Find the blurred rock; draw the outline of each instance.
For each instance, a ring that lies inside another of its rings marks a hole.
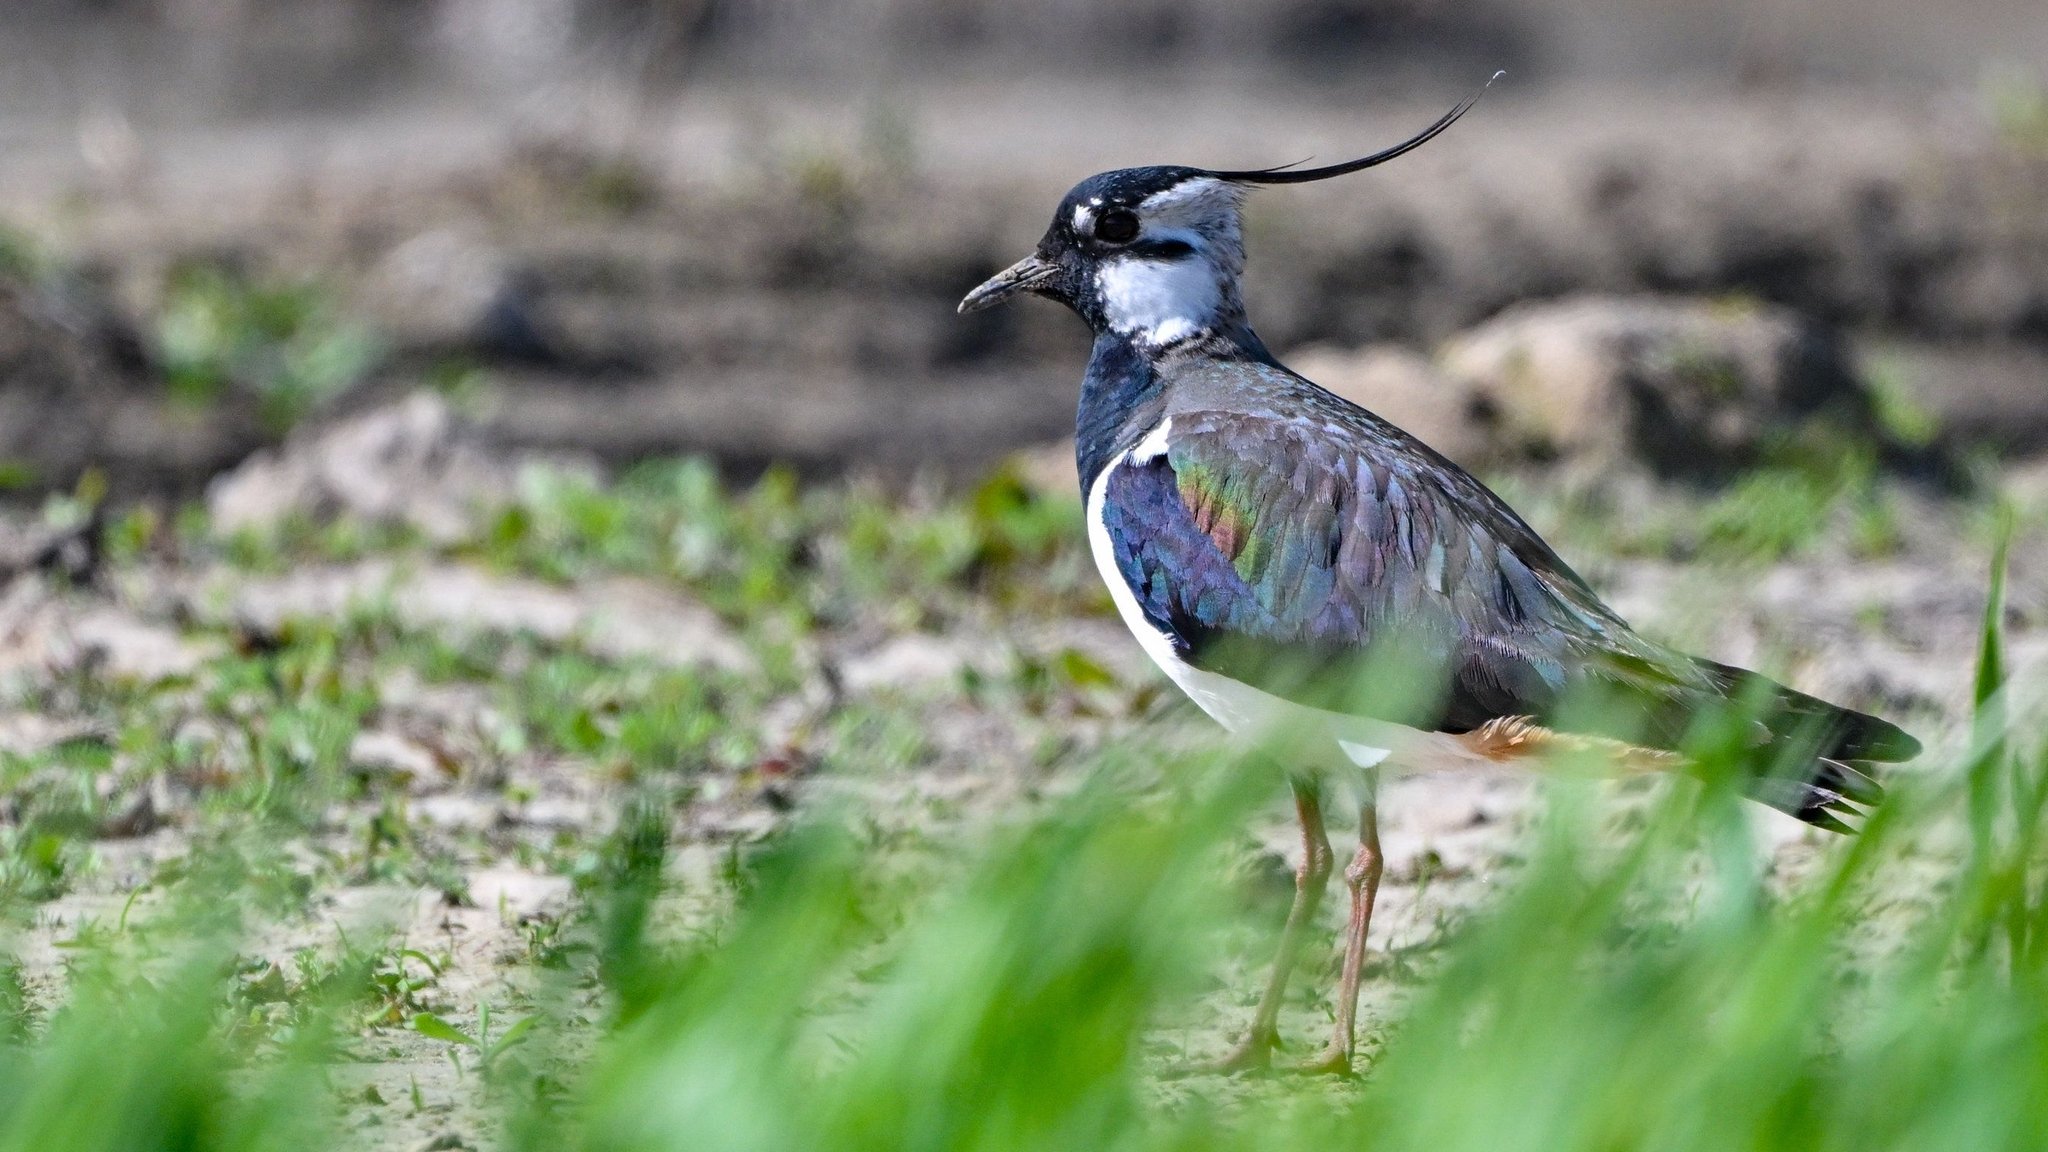
[[[1285,360],[1292,369],[1330,391],[1389,420],[1453,460],[1470,468],[1492,463],[1500,453],[1488,416],[1488,402],[1471,383],[1449,376],[1416,351],[1392,345],[1371,345],[1351,351],[1321,344],[1299,351]]]
[[[568,832],[580,832],[591,827],[600,820],[599,811],[610,811],[610,806],[579,798],[559,796],[538,796],[519,807],[513,815],[517,822],[528,827]]]
[[[11,515],[0,509],[0,584],[24,573],[42,571],[57,573],[74,582],[82,582],[90,577],[98,562],[98,523],[90,515],[57,520],[47,516]]]
[[[219,646],[187,639],[174,629],[144,619],[116,606],[95,606],[87,609],[71,619],[68,632],[71,658],[80,667],[91,669],[103,678],[119,682],[154,683],[193,675],[208,658],[217,654]]]
[[[2036,455],[2048,449],[2048,347],[2036,342],[2004,340],[1980,343],[1885,340],[1873,340],[1864,345],[1866,373],[1873,381],[1883,381],[1924,417],[1931,437],[1959,449],[1986,448],[2014,456]]]
[[[549,643],[576,643],[600,658],[647,661],[674,668],[750,669],[754,657],[713,612],[676,592],[629,577],[606,578],[571,587],[498,577],[458,564],[439,563],[408,569],[381,560],[347,566],[304,568],[274,579],[253,579],[222,571],[187,581],[175,594],[193,615],[264,635],[280,633],[294,620],[333,621],[367,610],[387,608],[405,628],[441,633],[529,634]]]
[[[865,652],[847,658],[839,665],[839,678],[847,691],[857,693],[952,684],[970,668],[992,672],[1007,654],[989,651],[991,646],[976,637],[949,637],[920,633],[910,633],[888,639]]]
[[[447,227],[421,232],[392,249],[371,271],[364,286],[364,302],[383,334],[402,348],[442,353],[463,352],[545,363],[556,357],[536,318],[536,287],[531,277],[521,275],[508,252],[459,227]]]
[[[0,271],[0,468],[8,487],[67,489],[89,468],[98,468],[120,492],[184,482],[233,463],[263,439],[261,424],[248,406],[220,406],[202,414],[181,408],[148,370],[140,336],[89,286],[81,282],[41,283]]]
[[[189,132],[150,142],[165,171],[148,200],[112,194],[57,233],[93,278],[161,286],[165,270],[196,263],[246,266],[274,284],[314,278],[356,304],[394,354],[380,363],[380,386],[455,362],[491,364],[474,380],[505,443],[586,449],[617,459],[702,450],[743,471],[785,460],[811,469],[982,470],[992,456],[1069,431],[1083,341],[1063,310],[1037,303],[961,318],[952,310],[962,291],[1028,247],[1068,177],[1104,160],[1057,127],[1092,114],[1095,94],[998,70],[971,83],[906,84],[875,110],[900,126],[864,140],[855,108],[821,108],[795,90],[661,92],[616,136],[571,113],[454,115],[403,100],[345,116],[348,163],[308,165],[281,129],[273,146]],[[1274,348],[1395,339],[1425,348],[1517,301],[1580,293],[1749,294],[1864,332],[1950,343],[2038,344],[2048,291],[2048,154],[2002,137],[1990,117],[1864,92],[1573,86],[1522,88],[1514,101],[1496,101],[1385,180],[1328,182],[1254,200],[1248,292],[1259,331]],[[1203,89],[1192,72],[1183,87],[1149,85],[1128,113],[1160,155],[1268,157],[1321,146],[1358,129],[1355,102],[1245,94],[1223,115],[1182,115]],[[140,453],[205,461],[227,413],[194,422],[127,420]],[[2040,408],[2021,359],[2011,373],[1957,376],[1987,400],[1978,427],[1996,436],[2006,411]],[[1417,64],[1429,92],[1393,76],[1372,113],[1389,132],[1437,113],[1442,73]],[[1211,5],[1178,28],[1216,27],[1225,6]],[[72,415],[48,440],[93,435]]]
[[[132,839],[147,836],[166,825],[173,806],[168,782],[160,775],[143,782],[123,796],[108,796],[108,813],[101,821],[95,832],[100,839]]]
[[[464,793],[444,793],[418,798],[411,803],[411,811],[424,824],[437,829],[482,832],[496,826],[502,818],[500,801],[493,797]]]
[[[109,735],[104,726],[88,720],[59,718],[40,712],[0,712],[0,754],[21,758],[28,758],[71,741]]]
[[[468,898],[478,908],[502,912],[512,920],[565,911],[572,895],[572,882],[566,877],[535,873],[507,867],[498,867],[475,871],[468,877]]]
[[[441,774],[441,762],[433,750],[401,733],[384,729],[367,729],[356,733],[348,753],[348,765],[355,771],[370,776],[389,777],[409,785],[434,783]]]
[[[270,531],[295,515],[318,522],[344,515],[377,524],[411,527],[439,544],[471,537],[483,521],[510,502],[520,463],[456,416],[446,401],[430,393],[418,393],[402,401],[328,426],[304,430],[278,449],[260,452],[209,486],[207,504],[217,532]]]
[[[84,673],[112,682],[152,684],[189,676],[220,650],[216,643],[190,639],[171,627],[150,621],[124,607],[103,602],[83,601],[61,594],[39,578],[31,577],[15,580],[0,596],[0,689],[42,683],[60,675]]]
[[[1521,455],[1612,463],[1636,461],[1665,476],[1709,475],[1753,463],[1771,436],[1824,416],[1853,431],[1875,434],[1869,401],[1850,370],[1842,344],[1831,332],[1778,307],[1643,297],[1590,297],[1515,307],[1445,343],[1441,358],[1445,371],[1495,414],[1503,448]]]
[[[19,282],[0,281],[0,462],[32,479],[65,476],[80,470],[95,453],[98,437],[91,420],[50,420],[60,404],[104,406],[121,386],[116,372],[84,333],[57,322],[34,289]]]
[[[474,683],[427,683],[408,670],[399,669],[379,681],[379,731],[392,743],[363,749],[372,772],[380,761],[412,774],[407,784],[416,795],[460,783],[493,788],[502,784],[509,759],[527,747],[523,728],[499,707],[495,694]],[[428,776],[417,775],[422,755],[430,758],[436,772]]]
[[[2043,456],[2011,469],[2006,475],[2003,486],[2008,500],[2025,515],[2048,517],[2048,456]]]

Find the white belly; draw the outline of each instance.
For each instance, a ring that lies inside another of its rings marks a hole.
[[[1273,742],[1318,758],[1319,762],[1302,768],[1352,767],[1369,769],[1391,759],[1389,770],[1421,771],[1457,766],[1480,766],[1488,763],[1455,738],[1393,723],[1314,708],[1281,698],[1245,683],[1189,665],[1178,656],[1172,638],[1151,625],[1117,565],[1103,513],[1109,476],[1129,462],[1150,460],[1163,452],[1170,420],[1102,470],[1088,492],[1086,515],[1092,556],[1122,618],[1147,654],[1197,706],[1235,736],[1255,742]]]

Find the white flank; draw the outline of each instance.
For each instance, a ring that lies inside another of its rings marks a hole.
[[[1213,325],[1223,302],[1222,287],[1213,268],[1196,254],[1174,260],[1150,260],[1126,256],[1107,261],[1098,270],[1097,277],[1106,319],[1113,330],[1155,346],[1164,346]]]
[[[1484,761],[1454,738],[1372,719],[1341,714],[1297,704],[1234,679],[1191,666],[1178,657],[1172,637],[1150,624],[1119,568],[1104,515],[1109,478],[1120,467],[1153,459],[1165,452],[1171,424],[1170,418],[1105,467],[1088,490],[1086,516],[1091,553],[1120,615],[1145,652],[1193,702],[1229,732],[1253,740],[1275,736],[1301,748],[1322,741],[1331,760],[1315,767],[1373,768],[1401,750],[1399,767],[1415,770],[1482,765]]]
[[[1104,515],[1107,486],[1112,473],[1130,459],[1132,453],[1127,451],[1102,470],[1091,487],[1087,500],[1086,515],[1091,551],[1101,577],[1108,588],[1121,617],[1148,656],[1192,697],[1193,692],[1183,679],[1183,674],[1197,672],[1179,659],[1171,638],[1150,625],[1118,567]],[[1148,444],[1156,437],[1163,443],[1170,419],[1144,439]],[[1217,715],[1197,697],[1196,702],[1212,715]],[[1232,725],[1218,717],[1228,728]]]

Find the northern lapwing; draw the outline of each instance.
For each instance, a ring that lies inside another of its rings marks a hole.
[[[1313,182],[1362,171],[1411,151],[1446,130],[1478,100],[1477,92],[1414,137],[1370,156],[1326,167],[1227,171],[1181,166],[1122,168],[1085,179],[1067,194],[1034,253],[973,289],[958,306],[966,314],[1028,292],[1068,305],[1096,336],[1079,399],[1076,452],[1092,552],[1117,608],[1144,650],[1199,707],[1230,732],[1280,743],[1301,826],[1304,856],[1275,964],[1247,1033],[1219,1070],[1267,1065],[1285,984],[1334,864],[1321,810],[1324,780],[1355,773],[1361,786],[1359,846],[1344,874],[1351,900],[1331,1043],[1303,1069],[1349,1071],[1361,964],[1382,863],[1374,798],[1379,773],[1524,761],[1573,750],[1634,768],[1681,770],[1691,763],[1681,751],[1703,717],[1745,708],[1739,733],[1761,768],[1741,781],[1748,796],[1814,825],[1836,830],[1881,794],[1867,767],[1917,755],[1918,743],[1892,724],[1789,689],[1752,672],[1682,654],[1636,634],[1498,495],[1402,429],[1286,369],[1251,329],[1242,301],[1241,201],[1251,186]]]

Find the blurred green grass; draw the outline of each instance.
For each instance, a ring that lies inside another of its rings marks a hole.
[[[1227,877],[1240,835],[1280,783],[1227,757],[1151,747],[1144,732],[1090,758],[1081,786],[972,830],[907,846],[830,802],[706,876],[677,868],[670,813],[703,780],[762,755],[751,717],[796,683],[795,659],[765,661],[761,678],[616,667],[569,648],[413,635],[379,613],[243,643],[200,677],[201,706],[246,734],[246,764],[211,789],[188,855],[158,870],[143,899],[64,938],[61,990],[25,992],[16,962],[0,963],[0,1149],[301,1149],[378,1145],[344,1122],[343,1070],[379,1060],[380,1038],[405,1025],[446,1048],[496,1118],[504,1148],[851,1149],[1606,1149],[2025,1148],[2048,1144],[2048,917],[2040,839],[2048,766],[2036,736],[2007,731],[1997,591],[1984,626],[1976,741],[1961,759],[1901,780],[1862,838],[1833,844],[1809,875],[1776,876],[1761,861],[1724,764],[1616,826],[1582,783],[1551,788],[1523,856],[1483,907],[1449,926],[1417,994],[1374,1042],[1362,1083],[1168,1078],[1186,1053],[1176,1026],[1247,922]],[[594,569],[683,581],[764,646],[857,617],[931,626],[994,598],[1031,610],[1094,596],[1067,505],[1038,499],[1005,474],[960,500],[889,502],[852,488],[807,491],[777,474],[735,494],[700,464],[647,468],[610,488],[541,480],[464,557],[563,581]],[[532,981],[483,1028],[442,1018],[444,956],[374,933],[282,962],[251,959],[265,924],[308,914],[323,883],[392,880],[460,895],[460,872],[342,754],[399,669],[436,681],[490,682],[518,727],[507,739],[601,766],[626,796],[607,836],[521,849],[575,880],[575,911],[528,927]],[[212,771],[209,755],[163,731],[162,702],[146,692],[81,682],[65,705],[118,718],[112,729],[3,766],[20,815],[0,845],[0,924],[25,925],[93,862],[89,831],[108,816],[107,775]],[[258,570],[360,552],[360,532],[306,528],[224,549]],[[876,738],[902,717],[856,714],[820,754],[841,772],[902,760],[906,745]],[[308,863],[290,849],[346,800],[370,801],[352,852]],[[1023,673],[1002,707],[1030,698],[1038,676],[1097,692],[1107,674],[1076,657]]]
[[[271,283],[219,265],[201,262],[175,268],[167,278],[150,338],[171,394],[199,410],[224,403],[236,392],[253,400],[267,429],[280,434],[309,414],[362,382],[374,369],[382,353],[373,335],[347,317],[330,290],[314,282]]]

